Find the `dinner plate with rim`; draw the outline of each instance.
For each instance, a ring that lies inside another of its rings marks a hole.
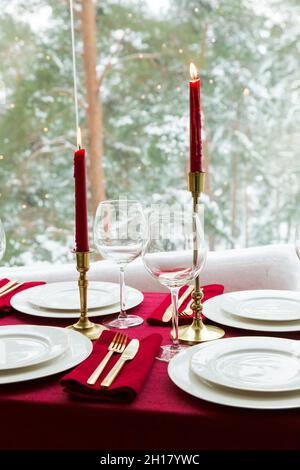
[[[300,341],[273,337],[260,337],[242,337],[228,338],[211,343],[206,348],[195,353],[191,359],[191,370],[202,379],[223,386],[240,390],[263,392],[282,392],[300,390]]]
[[[0,371],[5,371],[19,368],[23,368],[43,363],[56,358],[64,353],[69,346],[69,338],[65,329],[57,327],[40,326],[32,325],[11,325],[7,326],[1,326],[0,331]]]
[[[190,367],[190,361],[193,355],[198,351],[203,349],[209,345],[209,343],[204,343],[200,345],[196,345],[186,349],[174,357],[170,362],[168,366],[168,373],[171,380],[177,386],[186,393],[199,399],[217,404],[234,407],[252,409],[262,409],[267,410],[300,408],[300,396],[299,391],[275,393],[265,393],[245,391],[215,385],[210,382],[202,380],[194,374]]]
[[[76,310],[80,311],[80,301],[78,283],[74,281],[70,281],[66,282],[56,282],[33,287],[28,292],[27,301],[37,307],[54,310]],[[88,289],[88,304],[90,309],[97,309],[109,306],[114,304],[118,301],[119,295],[119,291],[117,286],[115,283],[105,282],[96,282],[90,281]]]
[[[82,334],[72,330],[66,330],[69,342],[69,348],[60,356],[55,359],[48,361],[43,364],[21,369],[0,372],[0,384],[7,384],[20,382],[47,377],[67,370],[79,364],[89,356],[93,349],[92,342]]]
[[[66,318],[70,319],[75,318],[79,318],[79,311],[56,310],[44,309],[40,307],[34,306],[27,300],[28,292],[29,288],[14,295],[11,300],[11,306],[19,312],[35,316],[49,318]],[[126,309],[128,310],[140,304],[144,298],[143,294],[138,290],[128,286],[126,286]],[[100,309],[95,309],[89,310],[89,317],[99,317],[119,313],[120,309],[119,303]]]
[[[278,321],[270,322],[272,321],[255,320],[243,318],[229,313],[222,309],[221,305],[224,297],[232,295],[234,293],[226,293],[207,300],[203,305],[203,313],[207,319],[215,322],[224,326],[234,327],[237,328],[255,331],[274,332],[287,332],[300,331],[300,320],[280,322]]]
[[[240,317],[245,318],[262,321],[291,321],[300,320],[300,292],[281,290],[251,290],[232,293],[228,297],[224,297],[221,303],[221,308],[227,312]]]

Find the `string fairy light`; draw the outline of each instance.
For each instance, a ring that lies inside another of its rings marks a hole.
[[[76,62],[75,46],[74,25],[73,3],[73,0],[70,0],[70,15],[71,31],[72,53],[72,64],[73,76],[74,98],[75,116],[76,124],[76,128],[78,131],[79,127],[79,123],[78,102],[78,98],[77,83]]]

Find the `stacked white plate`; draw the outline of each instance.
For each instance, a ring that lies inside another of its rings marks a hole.
[[[169,365],[168,371],[171,379],[177,386],[189,394],[207,401],[229,406],[259,409],[284,409],[300,407],[300,341],[271,337],[237,337],[219,340],[194,346],[185,350],[173,358]]]
[[[6,384],[35,379],[55,374],[66,370],[78,364],[88,357],[92,350],[92,345],[91,341],[79,333],[74,331],[56,327],[28,325],[12,325],[10,326],[1,326],[0,331],[0,384]]]
[[[300,331],[300,292],[284,290],[252,290],[246,291],[233,292],[221,295],[208,300],[204,304],[203,312],[206,318],[226,326],[258,331],[281,332],[285,332]]]
[[[24,290],[14,296],[11,301],[12,307],[18,311],[27,314],[41,317],[54,318],[78,318],[80,309],[79,291],[77,282],[60,282],[56,283],[50,283]],[[89,317],[98,317],[118,313],[120,309],[119,300],[119,285],[114,283],[104,282],[89,282],[88,293],[88,301]],[[126,286],[126,308],[129,309],[135,307],[143,301],[143,294],[139,291],[131,287]]]

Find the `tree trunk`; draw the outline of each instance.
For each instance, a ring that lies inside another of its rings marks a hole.
[[[81,30],[83,41],[83,60],[86,90],[88,127],[89,146],[88,161],[88,172],[90,184],[91,196],[91,205],[93,217],[100,201],[105,199],[104,177],[103,166],[103,132],[102,109],[100,90],[98,85],[96,69],[97,61],[96,34],[96,17],[95,6],[93,0],[81,0]]]

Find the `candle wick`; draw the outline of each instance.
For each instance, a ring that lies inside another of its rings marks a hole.
[[[78,150],[81,150],[81,145],[78,145]]]

